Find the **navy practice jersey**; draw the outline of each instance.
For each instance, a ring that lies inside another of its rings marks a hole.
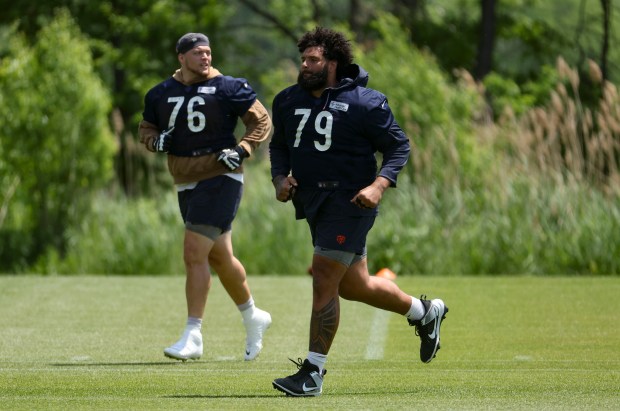
[[[234,147],[237,143],[234,133],[238,118],[244,115],[256,99],[256,95],[245,79],[219,75],[205,81],[189,85],[185,85],[171,77],[153,88],[146,94],[143,120],[156,125],[163,131],[174,126],[172,146],[169,153],[178,156],[192,156],[195,152],[216,151],[226,148]]]
[[[316,189],[359,190],[371,184],[379,174],[395,184],[399,172],[408,160],[410,148],[408,139],[395,120],[385,96],[376,90],[366,88],[368,74],[358,65],[350,65],[354,75],[349,78],[344,77],[336,87],[326,89],[320,98],[316,98],[296,84],[280,92],[274,99],[272,110],[274,133],[269,146],[272,177],[291,174],[297,181],[300,189]],[[375,155],[377,151],[383,153],[383,162],[378,173]]]

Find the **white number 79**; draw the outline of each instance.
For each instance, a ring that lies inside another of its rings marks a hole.
[[[328,111],[322,111],[317,116],[314,123],[315,131],[325,137],[325,141],[321,144],[318,140],[314,140],[314,145],[317,150],[321,151],[325,151],[329,149],[332,142],[331,135],[333,120],[332,114]],[[295,141],[294,142],[294,147],[298,147],[301,140],[302,131],[311,113],[311,109],[295,109],[295,115],[301,115],[302,117],[300,122],[297,128]]]

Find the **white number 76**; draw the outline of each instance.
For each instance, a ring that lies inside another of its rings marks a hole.
[[[188,128],[193,132],[199,133],[204,130],[206,123],[205,115],[199,111],[194,109],[196,105],[204,105],[205,103],[204,99],[200,96],[194,96],[189,100],[187,108],[187,114]],[[170,103],[174,103],[175,105],[169,119],[168,129],[174,126],[177,116],[184,102],[185,97],[181,96],[179,97],[169,97],[167,101]]]

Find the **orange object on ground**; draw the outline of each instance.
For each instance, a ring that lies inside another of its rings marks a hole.
[[[381,277],[391,280],[395,280],[396,278],[396,274],[388,268],[382,268],[382,269],[378,271],[374,276]]]

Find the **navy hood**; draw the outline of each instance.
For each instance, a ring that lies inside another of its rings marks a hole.
[[[350,64],[339,73],[339,83],[333,88],[338,89],[344,88],[351,85],[355,86],[366,87],[369,79],[369,74],[363,68],[356,64]]]

